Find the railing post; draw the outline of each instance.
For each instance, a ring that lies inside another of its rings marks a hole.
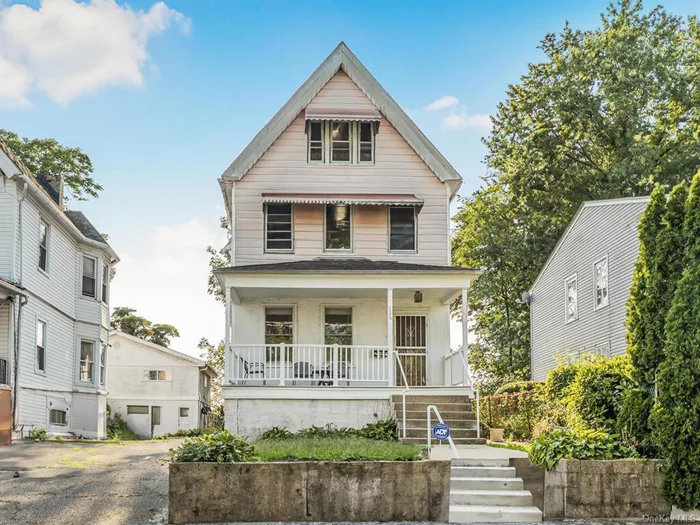
[[[285,343],[281,343],[280,346],[280,386],[285,386],[286,368],[286,348]]]
[[[396,378],[395,365],[396,367],[395,359],[398,357],[394,355],[394,339],[393,316],[393,289],[389,288],[387,290],[387,342],[389,362],[389,386],[396,386]]]
[[[333,381],[333,386],[339,386],[338,371],[339,370],[338,363],[338,356],[339,358],[338,349],[338,343],[334,344],[333,343],[332,359]]]
[[[462,349],[463,357],[466,363],[468,352],[468,288],[462,288],[462,303],[461,307],[462,321],[462,336],[463,340],[462,345]],[[467,377],[462,377],[462,383],[466,385]]]
[[[231,355],[231,343],[232,345],[231,336],[231,318],[232,310],[231,291],[230,287],[225,287],[225,336],[224,340],[225,346],[224,362],[225,374],[224,383],[228,383],[231,384],[234,370]]]

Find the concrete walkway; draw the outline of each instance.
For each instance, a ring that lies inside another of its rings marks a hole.
[[[499,459],[522,458],[528,457],[528,453],[521,451],[482,445],[458,445],[457,448],[461,458],[480,459]],[[431,452],[430,459],[452,459],[452,449],[446,441],[444,444],[432,447]]]

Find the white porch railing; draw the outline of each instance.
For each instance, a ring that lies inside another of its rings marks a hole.
[[[470,372],[463,353],[460,349],[459,351],[452,351],[444,357],[444,381],[446,386],[462,386],[473,387]],[[475,396],[474,398],[476,414],[477,437],[480,437],[480,403],[479,392],[477,388],[473,388]]]
[[[379,386],[391,386],[391,362],[387,346],[366,346],[279,344],[259,345],[231,345],[227,374],[228,384],[243,385],[283,385],[306,386],[358,386],[372,384]]]

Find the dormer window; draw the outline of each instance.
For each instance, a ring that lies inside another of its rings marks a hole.
[[[310,164],[370,164],[375,162],[375,136],[379,130],[380,114],[375,110],[323,109],[312,110],[306,109],[307,159]]]
[[[331,122],[331,150],[332,154],[331,158],[333,162],[349,163],[351,158],[351,122]]]

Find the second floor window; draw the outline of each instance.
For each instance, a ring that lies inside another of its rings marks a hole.
[[[325,241],[324,248],[331,251],[335,250],[352,251],[352,211],[350,205],[340,204],[327,204],[325,210]]]
[[[87,256],[83,256],[82,271],[82,296],[94,298],[96,297],[96,275],[97,263],[96,259]]]
[[[151,381],[167,381],[171,380],[171,376],[169,371],[161,370],[144,370],[144,380]]]
[[[595,310],[599,309],[608,305],[608,261],[607,256],[594,264],[595,295]]]
[[[350,122],[331,122],[331,162],[350,162],[351,157]]]
[[[93,382],[94,378],[94,352],[95,344],[91,341],[81,341],[80,352],[80,365],[79,367],[80,381],[85,382]]]
[[[45,271],[47,270],[48,254],[48,241],[49,225],[44,221],[40,219],[39,228],[39,261],[38,266],[41,270]]]
[[[293,251],[293,231],[292,208],[292,204],[267,204],[265,208],[265,251]]]
[[[565,280],[566,304],[566,315],[565,317],[566,323],[572,322],[578,318],[577,297],[577,276],[574,275]]]
[[[110,278],[110,270],[108,265],[104,264],[102,274],[102,292],[101,299],[103,303],[108,304],[108,290]]]
[[[399,206],[397,207],[390,207],[389,212],[389,251],[416,251],[416,216],[415,207]]]
[[[37,321],[36,334],[36,367],[37,371],[46,372],[46,336],[47,326],[45,322],[41,321]]]

